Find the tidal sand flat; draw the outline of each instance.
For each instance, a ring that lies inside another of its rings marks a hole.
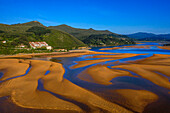
[[[132,46],[123,46],[119,47],[107,48],[102,48],[99,50],[112,50],[119,49],[132,48],[141,48],[142,49],[143,48],[148,49],[152,47],[152,46],[156,46],[154,45],[134,45]],[[161,45],[160,47],[162,47]]]
[[[65,71],[61,64],[57,63],[54,63],[47,61],[28,60],[24,61],[13,59],[8,60],[8,61],[5,59],[1,59],[1,63],[7,62],[9,66],[5,66],[4,70],[12,71],[14,70],[7,70],[10,69],[12,65],[14,67],[19,64],[28,65],[28,61],[31,67],[30,71],[24,76],[16,77],[19,75],[13,75],[14,78],[9,79],[1,82],[0,87],[0,97],[4,97],[9,96],[13,103],[14,103],[19,106],[24,108],[39,109],[49,109],[62,110],[69,111],[82,112],[87,110],[83,107],[86,106],[92,112],[100,111],[100,109],[106,110],[106,111],[118,113],[119,112],[130,113],[132,112],[114,103],[112,103],[98,96],[92,92],[89,91],[74,84],[66,79],[62,78]],[[27,68],[22,69],[18,67],[17,71],[21,73],[23,72],[23,69],[26,73]],[[44,86],[38,86],[40,85],[39,81],[41,81],[43,85]],[[48,71],[50,71],[50,73],[46,75],[43,75]],[[10,78],[11,76],[7,74],[6,73],[6,77]],[[40,89],[38,88],[41,87]]]
[[[113,83],[109,81],[113,80],[112,79],[117,77],[124,76],[134,76],[128,72],[121,70],[116,70],[110,69],[106,66],[102,65],[95,65],[97,66],[93,66],[85,70],[81,73],[78,76],[78,78],[82,79],[82,80],[90,82],[104,85],[109,85]]]
[[[68,53],[52,54],[47,55],[45,54],[35,59],[17,59],[13,58],[4,59],[0,59],[0,111],[4,113],[18,112],[31,113],[103,113],[169,113],[170,99],[170,55],[166,54],[151,54],[146,51],[141,54],[131,53],[119,53],[99,51],[95,51],[73,52]],[[138,51],[145,51],[138,48],[136,48]],[[50,62],[55,60],[58,62]],[[54,60],[47,61],[51,59]]]
[[[170,46],[158,46],[158,48],[168,50],[170,50]]]
[[[82,67],[94,64],[102,62],[110,61],[119,59],[132,57],[140,55],[144,55],[142,54],[132,54],[126,53],[128,54],[123,54],[109,55],[98,55],[87,57],[85,58],[99,58],[101,59],[94,60],[90,60],[80,61],[76,62],[77,64],[72,66],[71,68],[73,68],[73,69]]]

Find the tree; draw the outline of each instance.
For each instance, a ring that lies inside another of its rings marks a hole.
[[[43,27],[34,26],[30,28],[25,32],[33,32],[34,34],[39,36],[44,35],[47,33],[51,33],[51,30],[49,29],[47,29]]]
[[[0,33],[4,33],[4,31],[0,30]]]

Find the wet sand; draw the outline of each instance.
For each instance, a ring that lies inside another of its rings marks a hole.
[[[116,113],[122,112],[126,113],[130,113],[132,112],[114,103],[105,100],[91,92],[74,84],[66,79],[62,78],[65,71],[61,64],[57,63],[53,63],[48,61],[25,60],[18,62],[17,63],[15,58],[14,60],[6,61],[8,63],[7,70],[9,65],[10,66],[11,66],[10,62],[15,62],[12,66],[15,66],[15,64],[20,63],[26,64],[27,65],[30,61],[31,69],[27,75],[15,78],[5,81],[0,84],[0,97],[10,96],[11,100],[17,105],[24,108],[39,109],[48,109],[65,110],[81,112],[85,111],[87,110],[80,108],[82,107],[78,104],[72,103],[73,99],[76,102],[81,103],[85,106],[89,107],[91,111],[96,112],[100,111],[101,110],[97,108],[100,108],[104,110]],[[41,90],[37,89],[39,80],[42,80],[44,90]],[[47,70],[51,71],[48,75],[44,75]],[[57,95],[63,96],[62,97],[62,99],[56,96]],[[18,71],[23,71],[19,67]]]
[[[3,59],[10,58],[8,59],[13,58],[19,58],[26,59],[30,59],[34,57],[78,57],[83,55],[98,54],[114,54],[112,53],[102,52],[98,52],[87,50],[71,50],[68,52],[59,52],[45,53],[39,53],[25,54],[10,55],[0,55],[0,59]]]
[[[152,56],[141,60],[135,61],[131,61],[127,63],[118,63],[110,68],[106,67],[108,66],[107,64],[103,65],[95,65],[88,68],[82,72],[78,75],[78,78],[84,81],[97,84],[109,86],[110,85],[115,85],[120,83],[116,83],[112,82],[112,80],[118,77],[126,77],[124,76],[139,78],[145,79],[154,84],[160,87],[163,92],[155,91],[154,92],[145,90],[145,88],[141,88],[144,90],[125,89],[109,90],[104,93],[99,93],[102,97],[107,99],[133,111],[134,112],[154,113],[157,111],[159,113],[166,112],[170,112],[170,110],[168,110],[168,106],[170,105],[168,99],[169,101],[170,96],[168,90],[169,92],[170,86],[170,55],[166,55],[156,54]],[[86,58],[111,58],[112,55],[95,55],[96,56],[91,56]],[[118,55],[120,59],[121,58],[123,58],[119,56],[123,54],[117,54],[112,56],[117,57]],[[78,65],[83,63],[85,64],[88,62],[84,61],[80,61]],[[136,74],[138,75],[135,75],[131,74],[130,71]],[[129,56],[125,54],[124,53],[125,58]],[[132,87],[140,87],[135,85]],[[91,63],[97,63],[92,61],[91,61]],[[121,69],[126,69],[124,70],[119,70]],[[159,111],[158,109],[160,107]]]
[[[102,58],[97,60],[91,60],[79,61],[75,62],[78,64],[72,66],[71,68],[73,69],[83,67],[94,64],[108,61],[115,60],[119,59],[132,57],[141,55],[145,55],[143,54],[136,54],[124,53],[126,54],[122,54],[110,55],[97,55],[90,57],[92,56],[88,57],[85,58]],[[104,58],[108,58],[109,59],[104,59]]]
[[[158,48],[168,50],[170,50],[170,46],[158,46]]]
[[[122,49],[122,47],[114,47],[112,48],[102,48],[99,50],[111,50],[118,49]]]
[[[132,48],[141,48],[142,49],[143,48],[148,49],[152,46],[156,46],[154,45],[145,45],[143,46],[136,45],[132,46],[124,46],[120,47],[106,48],[102,48],[99,50],[112,50],[119,49]]]
[[[132,57],[142,55],[147,55],[145,54],[139,54],[125,53],[121,54],[123,53],[115,53],[111,55],[98,55],[86,57],[87,58],[110,58],[119,59]]]
[[[96,66],[93,66],[84,71],[78,75],[78,79],[79,78],[82,80],[94,83],[105,85],[110,85],[113,83],[109,81],[113,80],[112,79],[117,77],[124,76],[134,76],[132,75],[128,72],[120,70],[115,70],[107,68],[107,66],[99,65]]]
[[[11,55],[0,55],[0,57],[1,59],[6,58],[32,58],[36,56],[60,56],[61,54],[61,57],[66,56],[68,56],[68,54],[71,54],[71,56],[76,56],[86,54],[93,51],[88,50],[70,50],[70,52],[59,52],[45,53],[33,53],[23,54],[19,53],[21,54]]]
[[[144,59],[145,60],[136,61],[131,64],[124,64],[116,66],[112,66],[112,68],[120,68],[129,70],[136,73],[137,74],[146,79],[162,87],[164,87],[170,89],[170,85],[169,78],[167,78],[167,76],[170,77],[170,55],[161,55],[157,54],[159,55],[155,55],[151,57]],[[164,75],[164,76],[162,75],[163,73]],[[157,73],[158,72],[160,73]]]
[[[107,96],[111,98],[113,102],[118,103],[118,104],[130,109],[135,112],[139,112],[140,113],[144,112],[144,111],[146,107],[147,106],[152,103],[157,101],[159,97],[159,96],[150,91],[145,90],[141,90],[127,89],[118,89],[116,90],[107,90],[106,93],[107,91]]]
[[[167,113],[170,112],[168,108],[169,104],[170,77],[170,55],[163,55],[157,54],[147,58],[141,60],[124,63],[117,62],[116,65],[112,66],[108,63],[107,65],[106,61],[117,60],[117,59],[128,58],[145,54],[119,54],[97,52],[87,51],[83,52],[74,53],[76,52],[67,53],[56,55],[50,55],[53,57],[77,57],[83,55],[95,55],[88,57],[90,56],[84,58],[89,60],[80,61],[76,62],[77,63],[70,68],[75,69],[85,67],[91,65],[91,66],[87,68],[77,75],[77,78],[83,81],[103,86],[104,88],[98,92],[95,88],[91,90],[80,86],[63,77],[65,73],[65,70],[62,64],[48,61],[36,60],[7,59],[0,59],[0,72],[4,73],[0,80],[0,99],[7,97],[6,101],[3,101],[4,104],[13,103],[12,107],[18,106],[17,110],[24,108],[31,112],[47,112],[46,111],[57,113],[68,112],[84,113],[82,112],[91,113],[107,112],[110,113],[130,113],[134,112],[145,113],[155,113],[159,107],[159,112],[163,111]],[[140,79],[145,86],[145,83],[152,84],[151,86],[145,87],[137,83],[130,83],[127,81],[131,79]],[[129,77],[123,81],[117,80],[124,77]],[[128,89],[122,87],[128,85],[133,87]],[[30,67],[30,71],[25,75],[24,75],[28,69]],[[105,63],[102,65],[97,63],[103,62]],[[95,61],[93,58],[100,58]],[[44,74],[48,71],[50,72],[46,75]],[[42,55],[43,57],[47,57],[46,55]],[[5,109],[10,112],[10,109]],[[113,89],[110,87],[115,87]],[[92,60],[88,59],[92,58]],[[134,75],[134,73],[138,75]]]

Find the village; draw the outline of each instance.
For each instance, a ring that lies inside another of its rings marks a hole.
[[[25,49],[29,50],[31,49],[38,50],[36,49],[41,50],[45,50],[57,52],[65,52],[69,50],[67,49],[62,49],[64,48],[56,49],[55,49],[44,41],[42,42],[29,42],[29,46],[31,47],[27,47],[26,45],[22,44],[22,43],[15,47],[15,49]],[[85,47],[77,47],[79,48],[74,47],[70,49],[72,49],[84,50],[85,49],[89,49],[91,48]],[[5,41],[1,41],[2,44],[6,44],[8,42],[4,40]]]

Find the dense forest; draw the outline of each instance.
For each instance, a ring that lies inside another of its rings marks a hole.
[[[128,38],[118,38],[114,36],[116,35],[112,34],[109,35],[105,34],[102,34],[98,35],[91,35],[87,38],[84,40],[83,41],[84,43],[89,45],[90,46],[107,46],[105,45],[110,46],[124,45],[126,44],[135,44],[134,41]]]

